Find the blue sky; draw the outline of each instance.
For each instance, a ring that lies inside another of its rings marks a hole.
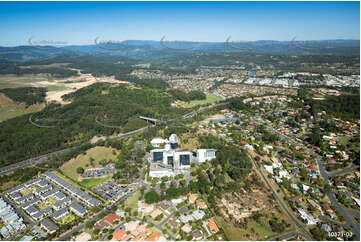
[[[31,36],[34,40],[65,41],[70,44],[93,44],[96,36],[105,41],[119,41],[131,39],[144,40],[160,40],[164,35],[167,40],[208,41],[224,41],[232,35],[232,41],[273,40],[290,40],[297,35],[297,40],[352,39],[360,39],[360,7],[359,2],[51,2],[0,2],[0,45],[4,46],[15,45],[26,45]]]

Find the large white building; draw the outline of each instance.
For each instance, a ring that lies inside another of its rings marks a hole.
[[[160,138],[156,138],[151,141],[152,146],[158,148],[161,143],[165,144],[163,149],[154,149],[150,151],[151,155],[149,160],[151,164],[149,174],[150,177],[174,176],[178,174],[182,173],[183,170],[190,168],[192,162],[200,162],[200,163],[214,159],[216,151],[215,149],[199,149],[192,151],[185,151],[178,149],[178,138],[176,134],[172,134],[168,140]]]

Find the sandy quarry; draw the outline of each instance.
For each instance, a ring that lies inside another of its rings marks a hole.
[[[55,101],[63,104],[70,103],[62,100],[61,96],[74,92],[79,89],[93,84],[97,82],[105,82],[117,84],[130,84],[126,81],[120,81],[115,79],[114,76],[106,77],[95,77],[90,74],[83,74],[77,69],[79,76],[75,77],[71,77],[62,79],[57,79],[51,82],[49,81],[41,81],[32,83],[33,86],[39,86],[43,87],[52,86],[62,86],[67,88],[66,90],[52,91],[47,92],[46,98],[47,102]],[[87,81],[70,83],[64,83],[67,81],[76,81],[78,80],[85,80]]]

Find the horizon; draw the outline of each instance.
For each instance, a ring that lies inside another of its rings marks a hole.
[[[131,40],[150,41],[160,41],[164,35],[166,41],[173,41],[223,43],[231,35],[233,41],[245,41],[249,42],[260,41],[291,41],[296,35],[298,41],[356,40],[360,40],[360,2],[352,1],[350,2],[171,2],[40,2],[0,2],[0,33],[3,37],[0,41],[0,45],[5,47],[26,46],[29,38],[51,41],[65,41],[67,46],[72,45],[95,45],[94,40],[97,36],[104,40],[125,41]]]
[[[360,39],[329,39],[313,40],[309,39],[283,40],[275,40],[259,39],[261,40],[244,41],[243,43],[259,42],[263,41],[268,42],[266,41],[273,42],[317,42],[338,41],[360,41]],[[93,46],[97,45],[94,41],[93,43],[83,44],[65,44],[61,45],[41,44],[32,45],[28,43],[29,44],[13,45],[0,45],[0,47],[10,48],[15,47],[31,47],[38,46],[59,48],[63,47],[76,46]],[[170,43],[175,42],[179,42],[192,44],[197,43],[212,43],[216,44],[227,43],[227,41],[202,41],[204,40],[198,41],[176,40],[164,40],[164,42],[168,42]],[[122,44],[123,42],[132,41],[156,42],[162,42],[161,40],[139,39],[126,39],[128,40],[123,40],[117,44]],[[233,40],[232,40],[228,42],[236,43],[239,41]],[[111,43],[112,40],[107,41]],[[46,41],[44,40],[37,40],[40,41]]]

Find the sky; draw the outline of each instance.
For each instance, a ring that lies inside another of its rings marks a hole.
[[[158,41],[164,36],[164,40],[175,41],[200,41],[225,42],[230,36],[232,41],[276,40],[289,41],[296,37],[296,40],[360,39],[360,2],[355,2],[0,2],[0,46],[27,45],[30,37],[33,42],[38,41],[48,41],[54,43],[79,44],[94,44],[94,39],[98,37],[100,41],[147,40],[154,40]]]

